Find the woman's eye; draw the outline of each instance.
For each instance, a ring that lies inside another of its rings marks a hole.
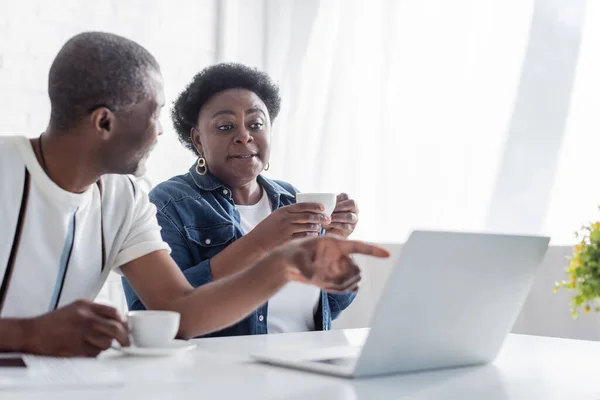
[[[221,131],[229,131],[233,129],[233,125],[229,124],[223,124],[225,125],[221,125],[217,126],[217,129]]]
[[[264,124],[260,122],[256,122],[252,124],[251,123],[250,128],[254,130],[258,130],[262,129],[263,125]]]

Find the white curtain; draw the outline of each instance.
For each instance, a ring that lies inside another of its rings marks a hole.
[[[584,223],[593,220],[600,220],[597,208],[600,203],[600,181],[598,177],[598,167],[600,144],[600,1],[588,1],[584,22],[583,31],[569,113],[565,128],[565,133],[556,167],[556,177],[552,191],[549,195],[549,204],[545,227],[547,231],[552,233],[555,242],[570,243],[574,240],[572,233]]]
[[[596,184],[598,152],[600,148],[600,78],[600,3],[581,0],[432,0],[410,1],[313,0],[305,1],[267,1],[264,68],[282,84],[283,110],[276,124],[271,175],[292,182],[303,190],[346,191],[358,200],[362,217],[355,236],[366,240],[390,243],[402,242],[413,228],[501,231],[550,234],[554,245],[574,243],[573,232],[580,224],[598,216],[596,210],[600,200],[600,184]],[[598,338],[597,316],[575,324],[568,313],[568,295],[552,296],[552,282],[561,278],[568,248],[553,248],[548,255],[515,328],[519,332],[580,338]],[[392,262],[380,269],[378,262],[369,261],[361,294],[334,327],[365,326],[378,297],[377,282],[383,282]]]
[[[267,16],[258,31],[263,40],[244,41],[240,35],[234,48],[243,48],[245,53],[225,52],[224,60],[248,61],[248,54],[261,54],[248,62],[264,69],[282,85],[283,110],[275,124],[270,176],[290,181],[304,191],[346,191],[358,200],[362,216],[355,237],[382,242],[402,242],[413,228],[428,228],[507,231],[552,234],[555,243],[570,243],[573,230],[595,213],[600,197],[600,185],[594,186],[594,127],[600,128],[592,102],[599,81],[596,77],[600,32],[595,23],[600,16],[597,3],[588,7],[583,42],[579,51],[585,1],[481,0],[364,1],[360,0],[264,0],[259,10]],[[248,12],[238,12],[236,18],[248,19]],[[247,2],[233,2],[238,7],[248,7]],[[224,23],[234,24],[225,14]]]

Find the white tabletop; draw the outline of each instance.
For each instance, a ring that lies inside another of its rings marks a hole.
[[[1,400],[42,398],[46,399],[123,400],[179,399],[320,399],[332,400],[351,399],[485,399],[489,400],[512,399],[600,399],[600,342],[581,341],[510,334],[495,363],[490,366],[358,380],[337,378],[254,363],[247,355],[252,352],[282,348],[312,349],[346,345],[360,345],[368,333],[368,329],[207,339],[196,340],[197,349],[176,357],[158,358],[143,358],[123,356],[111,349],[100,356],[99,361],[118,369],[127,381],[123,387],[105,389],[32,391],[0,391]]]

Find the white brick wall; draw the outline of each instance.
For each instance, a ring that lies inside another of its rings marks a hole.
[[[153,53],[161,65],[165,83],[167,105],[163,117],[165,132],[157,149],[149,161],[149,176],[154,184],[186,169],[193,159],[176,141],[168,115],[171,102],[195,72],[216,61],[216,0],[98,0],[94,1],[72,0],[0,0],[0,134],[21,133],[30,136],[38,135],[46,126],[49,113],[49,102],[46,94],[48,69],[55,55],[64,42],[74,34],[88,30],[101,30],[123,35],[140,43]]]
[[[161,66],[165,84],[166,105],[162,118],[165,132],[148,162],[148,178],[155,184],[187,169],[193,161],[193,156],[178,143],[168,116],[172,101],[194,74],[202,68],[215,62],[217,41],[216,31],[217,9],[216,0],[0,0],[0,135],[14,134],[37,135],[44,130],[48,121],[50,107],[47,95],[47,75],[52,60],[64,42],[70,37],[82,31],[99,30],[123,35],[145,46],[157,59]],[[123,306],[120,285],[113,275],[99,298]]]

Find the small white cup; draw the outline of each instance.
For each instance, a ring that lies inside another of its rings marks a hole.
[[[322,214],[327,216],[331,216],[336,206],[337,194],[333,193],[296,193],[296,199],[297,203],[313,203],[322,204],[325,208]]]
[[[133,345],[139,347],[152,348],[150,347],[158,348],[167,346],[176,336],[179,329],[180,319],[180,315],[178,312],[166,311],[151,311],[145,310],[143,311],[133,311],[129,312],[127,321]]]

